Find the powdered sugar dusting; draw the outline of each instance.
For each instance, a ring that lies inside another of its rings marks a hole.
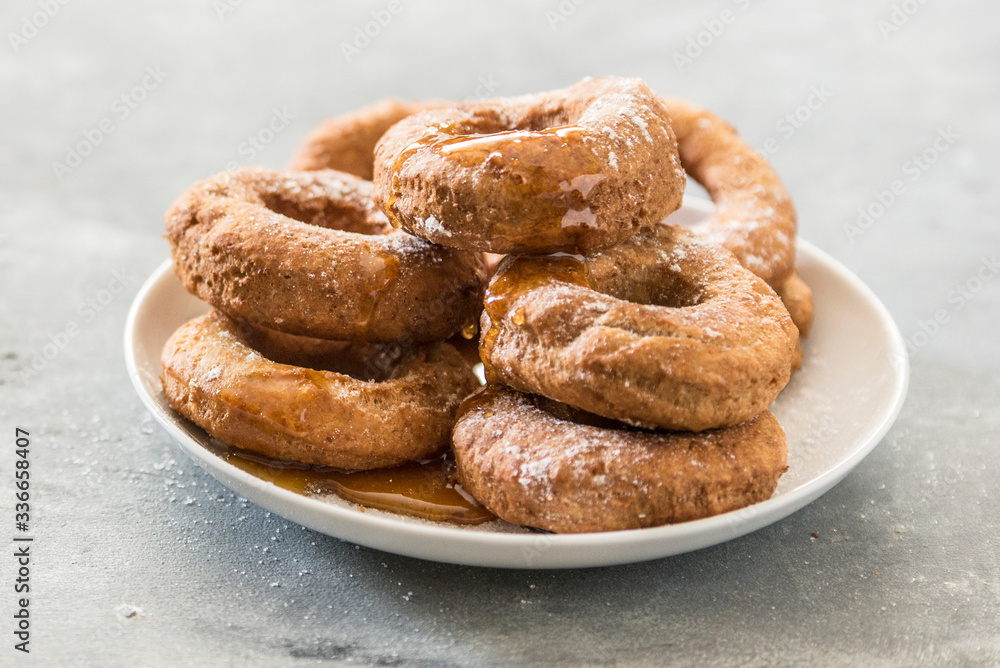
[[[653,140],[648,128],[648,123],[642,117],[637,114],[632,116],[633,122],[640,128],[646,140],[651,143]]]
[[[452,232],[443,226],[439,220],[432,214],[425,219],[419,219],[419,225],[432,235],[450,237],[452,236]]]

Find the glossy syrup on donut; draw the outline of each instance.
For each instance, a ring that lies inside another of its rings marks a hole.
[[[163,392],[173,408],[222,442],[273,458],[354,470],[383,468],[438,455],[447,449],[454,413],[462,398],[479,386],[472,366],[458,351],[444,342],[411,346],[330,341],[290,335],[237,323],[220,312],[212,312],[186,323],[169,338],[161,355]]]
[[[337,171],[289,172],[259,168],[244,168],[209,178],[187,189],[169,209],[165,219],[175,270],[189,291],[236,319],[290,334],[333,340],[432,342],[449,337],[479,315],[485,271],[481,256],[432,244],[391,228],[388,219],[373,207],[370,182]]]
[[[358,260],[368,260],[367,265],[359,268],[360,274],[364,277],[360,286],[358,300],[363,303],[360,309],[362,315],[358,322],[358,329],[367,333],[371,329],[370,325],[372,318],[377,312],[380,299],[391,287],[398,277],[400,264],[399,259],[386,253],[382,253],[366,257],[362,256]]]
[[[533,262],[514,263],[512,269],[499,272],[491,282],[484,303],[484,310],[488,320],[488,326],[482,331],[480,343],[485,376],[488,382],[499,382],[497,373],[490,361],[493,349],[502,330],[501,323],[508,316],[514,296],[552,281],[558,281],[589,287],[587,267],[581,256],[565,254],[556,254],[548,256],[535,257]],[[513,322],[519,325],[524,323],[523,307],[509,316]]]
[[[411,352],[406,346],[361,344],[295,337],[217,316],[217,322],[230,323],[229,335],[249,346],[248,356],[264,356],[273,363],[242,375],[237,383],[219,383],[213,394],[232,412],[239,413],[242,429],[251,429],[261,438],[300,437],[310,421],[324,420],[323,402],[316,400],[329,388],[331,372],[360,381],[374,383],[390,381],[401,373],[400,367]],[[209,449],[222,458],[253,475],[300,494],[334,494],[362,506],[433,520],[462,524],[477,524],[494,518],[456,483],[452,459],[433,456],[399,465],[355,472],[332,466],[310,465],[209,441]],[[451,340],[470,364],[478,359],[476,344],[458,333]],[[409,438],[419,440],[422,435],[410,432]],[[415,451],[432,452],[430,448],[419,448]]]
[[[216,442],[208,448],[229,463],[261,479],[298,494],[319,496],[333,494],[360,506],[424,519],[462,525],[477,525],[497,518],[463,489],[456,479],[454,460],[448,455],[389,468],[366,471],[349,471],[328,467],[311,466],[289,461],[277,460],[225,446]]]
[[[592,207],[596,187],[607,179],[603,166],[592,152],[571,150],[571,139],[581,140],[587,130],[577,125],[566,125],[538,130],[519,129],[477,134],[456,134],[446,125],[434,127],[424,136],[403,149],[394,162],[391,173],[391,191],[386,201],[385,213],[395,228],[403,227],[396,203],[402,195],[399,176],[407,162],[419,153],[434,155],[437,159],[466,167],[486,166],[490,172],[515,174],[522,210],[509,215],[523,217],[526,232],[536,239],[576,237],[597,226],[597,216]],[[566,156],[557,172],[544,167],[549,152]],[[497,242],[510,243],[504,235],[493,232],[492,236]],[[567,172],[578,174],[571,179],[563,177]]]

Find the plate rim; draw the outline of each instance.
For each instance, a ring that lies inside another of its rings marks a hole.
[[[223,484],[260,506],[318,532],[372,548],[423,559],[472,566],[530,569],[571,568],[618,565],[672,556],[732,540],[791,515],[832,489],[872,451],[893,425],[905,402],[909,381],[909,364],[903,337],[885,306],[865,283],[833,257],[799,237],[798,249],[865,297],[888,336],[889,354],[897,356],[893,403],[881,417],[878,425],[849,455],[823,473],[778,496],[744,508],[708,518],[664,526],[619,531],[566,534],[492,532],[410,521],[356,510],[286,490],[234,466],[204,448],[172,419],[143,387],[136,354],[136,325],[148,297],[171,272],[172,259],[165,259],[142,284],[130,307],[124,330],[124,355],[129,378],[144,405],[194,462]],[[705,213],[715,209],[709,201],[687,197],[683,206]],[[418,544],[430,540],[432,548]],[[340,525],[333,534],[330,524]]]

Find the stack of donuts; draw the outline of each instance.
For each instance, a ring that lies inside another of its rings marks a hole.
[[[458,482],[483,505],[506,521],[556,533],[632,529],[703,518],[768,499],[786,468],[787,449],[781,425],[767,409],[802,361],[801,341],[812,321],[812,294],[794,270],[796,221],[790,197],[769,165],[717,116],[680,100],[660,98],[639,80],[607,77],[536,95],[464,103],[387,101],[324,122],[307,137],[288,171],[245,167],[191,186],[167,211],[166,224],[175,270],[187,289],[215,310],[182,326],[164,347],[162,383],[171,406],[214,436],[235,447],[279,459],[352,470],[387,467],[453,450]],[[680,205],[688,175],[705,187],[718,209],[693,230],[662,222]],[[471,362],[447,341],[457,334],[476,335],[487,385],[480,387]]]

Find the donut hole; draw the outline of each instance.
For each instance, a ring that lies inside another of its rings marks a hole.
[[[649,305],[673,308],[682,308],[696,306],[704,301],[704,291],[701,282],[681,271],[675,271],[668,267],[645,265],[631,268],[628,273],[617,271],[612,275],[603,277],[593,275],[597,272],[592,272],[589,283],[591,288],[618,299],[642,305]]]
[[[631,301],[636,303],[675,308],[682,308],[696,306],[703,302],[703,291],[701,285],[696,281],[676,274],[668,273],[668,280],[662,280],[634,285],[629,296]]]
[[[440,127],[442,134],[436,136],[431,149],[450,163],[507,173],[520,185],[537,181],[545,173],[537,171],[543,168],[557,178],[556,184],[571,181],[574,175],[600,174],[603,165],[596,162],[590,147],[582,147],[583,141],[570,139],[563,132],[573,126],[573,118],[562,110],[530,109],[516,117],[500,114],[494,110],[482,110]],[[551,156],[552,150],[562,153],[557,165]],[[548,192],[553,184],[533,183]],[[534,170],[526,177],[518,173],[518,169]],[[557,195],[564,191],[557,186],[552,193]],[[438,200],[448,199],[438,192]],[[445,185],[448,195],[453,189]]]
[[[401,346],[386,345],[382,346],[374,345],[356,344],[349,342],[325,342],[325,350],[310,350],[298,351],[270,350],[259,352],[274,362],[341,374],[359,380],[369,382],[383,382],[398,377],[401,359],[406,355]]]
[[[568,125],[573,122],[568,115],[562,108],[550,111],[533,115],[525,119],[512,129],[525,130],[536,132],[540,132],[551,128]]]
[[[304,200],[279,191],[273,192],[261,193],[262,204],[270,211],[302,223],[330,229],[335,229],[349,232],[372,235],[385,233],[389,228],[387,219],[382,225],[378,220],[373,220],[369,212],[359,205],[341,198],[325,197]]]
[[[485,111],[475,116],[461,126],[460,131],[464,134],[480,134],[484,135],[515,131],[541,132],[556,127],[567,125],[572,121],[562,107],[551,109],[528,109],[526,113],[513,117],[503,115],[494,110]]]
[[[357,380],[372,382],[388,381],[399,376],[410,351],[400,344],[379,344],[324,340],[287,334],[243,323],[239,332],[244,343],[272,362],[322,371],[326,371],[345,375]]]

